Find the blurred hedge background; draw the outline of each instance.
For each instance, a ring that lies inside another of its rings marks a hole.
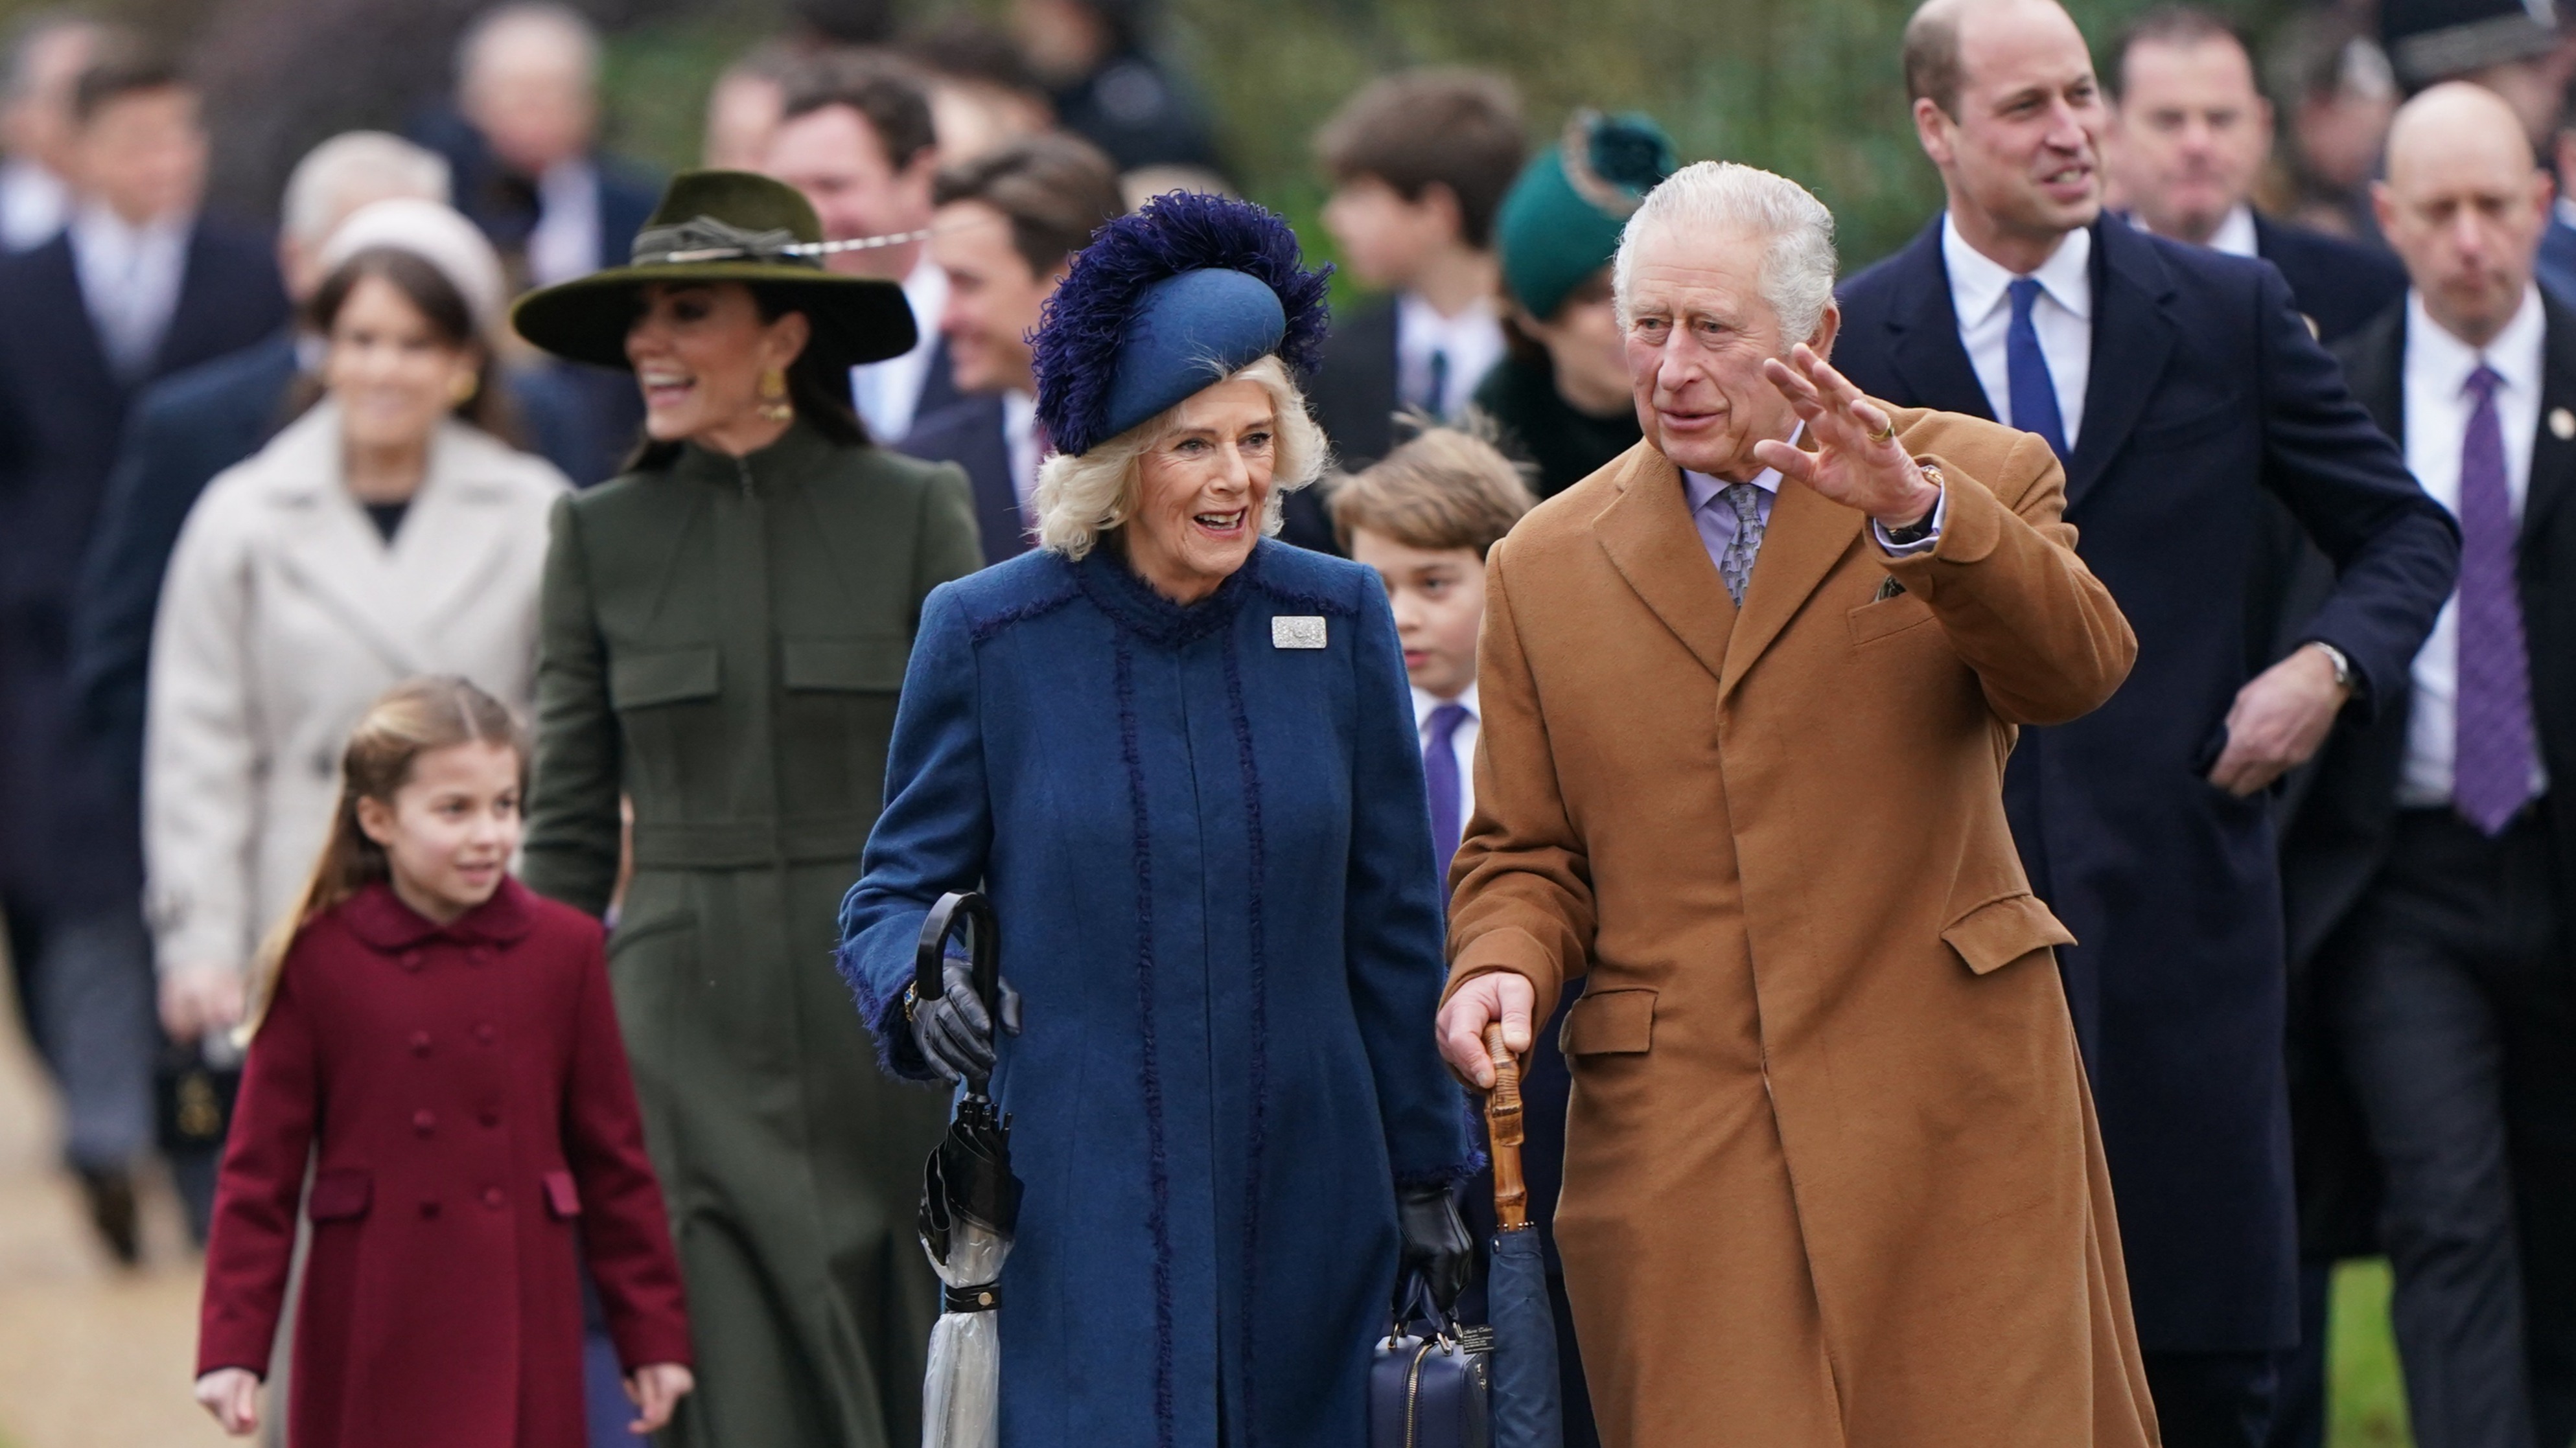
[[[1853,266],[1892,250],[1930,213],[1938,189],[1910,134],[1896,61],[1897,37],[1912,0],[1261,0],[1164,0],[1159,49],[1193,80],[1215,117],[1230,170],[1246,193],[1303,220],[1321,203],[1308,137],[1337,103],[1371,75],[1418,62],[1474,63],[1503,70],[1521,83],[1535,135],[1551,135],[1574,106],[1646,109],[1667,124],[1685,157],[1747,160],[1801,179],[1835,209]],[[190,45],[208,80],[219,141],[217,195],[235,210],[264,215],[293,156],[321,137],[355,124],[392,125],[445,86],[452,39],[483,0],[102,0],[97,7],[143,21]],[[609,73],[611,139],[618,148],[668,168],[692,160],[707,83],[724,63],[786,20],[786,0],[580,0],[613,35]],[[999,0],[834,0],[849,9],[888,7],[897,26],[963,8],[999,13]],[[2096,44],[2144,0],[2068,0]],[[2218,0],[2262,37],[2293,0]],[[0,0],[0,14],[34,8],[30,0]]]

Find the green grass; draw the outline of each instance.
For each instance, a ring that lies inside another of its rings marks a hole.
[[[2336,1272],[2331,1300],[2329,1337],[2330,1409],[2328,1448],[2411,1448],[2401,1377],[2389,1324],[2390,1272],[2384,1260],[2347,1263]]]

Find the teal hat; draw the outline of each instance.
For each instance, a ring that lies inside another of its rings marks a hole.
[[[1550,317],[1574,289],[1614,258],[1624,223],[1651,189],[1678,169],[1670,140],[1650,117],[1633,113],[1610,118],[1586,109],[1572,116],[1559,143],[1534,159],[1514,183],[1497,215],[1496,234],[1506,289],[1534,318]]]

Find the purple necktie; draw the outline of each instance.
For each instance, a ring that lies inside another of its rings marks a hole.
[[[1443,879],[1462,838],[1462,789],[1453,736],[1470,716],[1463,705],[1453,702],[1435,707],[1426,723],[1423,757],[1436,868]]]
[[[2475,399],[2463,445],[2458,516],[2462,537],[2458,590],[2458,639],[2454,800],[2458,813],[2488,836],[2500,834],[2530,798],[2535,749],[2525,631],[2516,578],[2517,533],[2507,481],[2503,437],[2494,396],[2501,377],[2482,363],[2469,377],[2464,390]]]

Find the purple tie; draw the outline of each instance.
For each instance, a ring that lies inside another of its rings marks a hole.
[[[2525,630],[2516,579],[2517,534],[2507,482],[2503,438],[2494,395],[2501,377],[2482,363],[2469,377],[2464,390],[2475,399],[2463,446],[2459,506],[2462,547],[2458,587],[2458,645],[2454,801],[2459,813],[2489,837],[2500,834],[2530,798],[2535,751]]]
[[[1435,707],[1426,724],[1423,756],[1436,868],[1443,879],[1462,838],[1461,782],[1454,744],[1455,734],[1470,715],[1463,705],[1453,702]]]

